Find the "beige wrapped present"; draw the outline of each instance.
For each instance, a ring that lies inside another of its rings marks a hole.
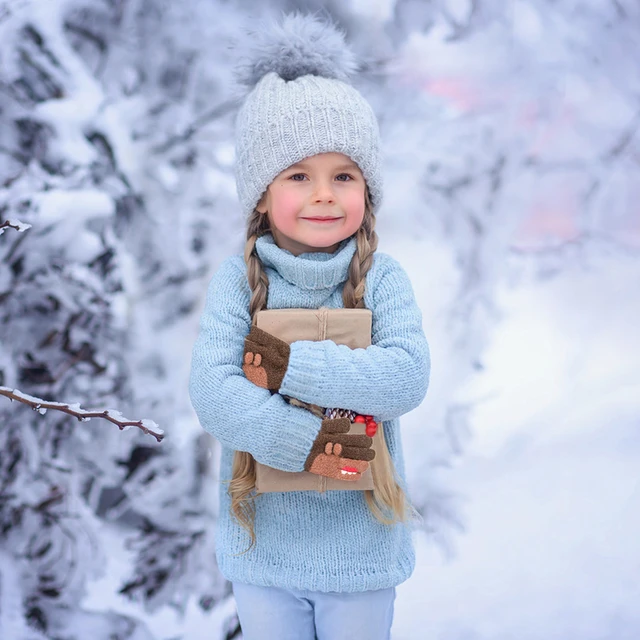
[[[344,344],[353,349],[368,347],[371,343],[372,312],[367,309],[332,309],[328,308],[312,309],[296,309],[263,310],[257,313],[256,323],[259,328],[289,343],[300,340],[310,340],[317,341],[329,339],[338,344]],[[300,472],[287,472],[271,468],[256,462],[256,488],[258,493],[315,490],[319,491],[332,490],[362,490],[373,489],[371,467],[364,472],[361,478],[356,481],[345,481],[321,476],[304,471]],[[377,457],[382,446],[387,449],[380,422],[372,445]],[[354,423],[349,433],[365,434],[365,424]],[[375,465],[375,458],[370,465]]]

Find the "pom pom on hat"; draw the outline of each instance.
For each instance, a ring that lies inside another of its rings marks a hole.
[[[310,74],[345,81],[357,70],[358,66],[354,55],[345,42],[343,33],[333,24],[325,22],[314,16],[295,13],[285,16],[281,23],[275,21],[254,31],[250,35],[243,58],[235,68],[236,79],[240,84],[253,88],[266,73],[275,72],[284,80],[289,81]]]

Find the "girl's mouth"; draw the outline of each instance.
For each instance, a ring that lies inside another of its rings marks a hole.
[[[340,218],[338,217],[305,217],[302,219],[316,223],[326,224],[327,223],[331,223],[340,220]]]

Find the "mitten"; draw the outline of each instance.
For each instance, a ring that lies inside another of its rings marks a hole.
[[[244,346],[243,364],[242,368],[245,375],[249,380],[258,386],[277,392],[281,385],[288,366],[290,351],[289,344],[252,324],[250,332],[246,338]]]
[[[334,419],[324,419],[321,424],[321,429],[312,446],[311,451],[305,463],[305,470],[318,475],[341,480],[354,481],[359,479],[369,466],[369,462],[375,458],[375,452],[371,447],[373,440],[368,435],[348,434],[351,424],[349,418],[338,418]]]

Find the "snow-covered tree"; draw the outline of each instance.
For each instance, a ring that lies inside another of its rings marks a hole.
[[[83,637],[89,614],[79,607],[87,582],[104,570],[106,550],[100,535],[101,520],[120,522],[123,534],[138,531],[132,540],[137,560],[121,592],[144,602],[149,610],[169,603],[180,608],[195,594],[208,609],[224,595],[225,586],[215,567],[211,534],[211,488],[205,480],[212,443],[193,428],[185,435],[177,410],[188,403],[184,389],[176,388],[174,369],[184,369],[180,322],[192,312],[199,290],[189,283],[208,268],[208,243],[213,244],[211,200],[225,200],[224,176],[213,166],[199,164],[184,144],[203,123],[229,113],[225,104],[204,114],[190,93],[186,99],[179,88],[181,72],[168,34],[158,55],[127,56],[128,46],[136,50],[154,16],[151,3],[118,7],[111,3],[22,3],[2,6],[2,137],[0,209],[4,232],[0,249],[0,385],[47,401],[120,410],[128,415],[152,415],[158,423],[169,424],[173,439],[161,446],[140,431],[123,433],[106,421],[78,422],[65,413],[51,410],[43,416],[4,400],[0,408],[0,547],[7,562],[2,562],[0,593],[13,592],[0,606],[2,637]],[[110,614],[95,615],[91,626],[103,637],[144,637],[141,625]],[[210,185],[195,190],[171,180],[186,166],[199,170],[184,171],[185,182],[206,169]],[[179,185],[195,197],[170,206],[170,195]],[[196,86],[215,101],[214,72]],[[161,23],[180,41],[182,35],[165,15]]]
[[[450,553],[465,516],[444,472],[464,450],[477,397],[467,387],[483,371],[483,351],[501,316],[494,294],[502,281],[530,269],[547,277],[592,251],[623,251],[629,245],[637,191],[639,66],[637,5],[631,1],[519,0],[503,5],[477,0],[390,0],[385,3],[291,0],[169,3],[161,0],[17,0],[0,2],[0,387],[42,399],[154,421],[167,433],[162,444],[136,427],[123,432],[106,419],[83,422],[52,408],[43,415],[0,396],[0,636],[13,638],[80,637],[148,638],[143,624],[120,615],[83,611],[81,602],[87,583],[103,571],[108,550],[102,528],[115,527],[136,558],[120,589],[152,612],[167,604],[183,611],[192,597],[208,610],[230,592],[215,568],[213,530],[216,506],[216,443],[198,427],[186,393],[190,353],[209,276],[226,256],[242,248],[244,231],[233,185],[233,121],[238,99],[231,73],[242,28],[273,13],[298,9],[325,13],[342,26],[365,65],[357,84],[378,112],[384,146],[386,195],[378,224],[382,251],[388,247],[409,269],[423,311],[434,362],[432,385],[425,406],[403,419],[411,493],[424,518],[424,531]]]

